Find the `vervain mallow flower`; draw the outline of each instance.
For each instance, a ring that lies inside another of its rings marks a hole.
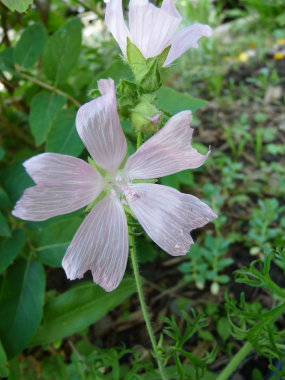
[[[69,279],[82,278],[86,271],[91,270],[94,281],[108,291],[115,289],[122,279],[126,268],[128,253],[128,229],[124,206],[128,206],[152,240],[172,256],[185,255],[193,242],[190,234],[191,230],[202,226],[217,217],[210,207],[192,195],[184,194],[170,187],[142,181],[168,175],[185,169],[196,168],[202,165],[208,155],[200,155],[190,144],[193,131],[190,127],[191,111],[183,111],[170,118],[163,128],[144,143],[126,162],[123,168],[121,167],[127,152],[127,144],[120,123],[117,111],[114,83],[112,79],[98,80],[98,86],[101,96],[80,107],[76,119],[76,128],[92,158],[107,175],[101,175],[95,167],[78,158],[55,153],[44,153],[33,157],[24,162],[24,167],[37,185],[27,188],[15,207],[12,213],[23,220],[40,221],[59,215],[75,211],[91,203],[104,191],[106,195],[95,204],[78,229],[65,254],[62,264]]]
[[[171,45],[169,52],[163,66],[167,66],[179,57],[190,48],[194,47],[198,48],[198,40],[203,36],[209,37],[213,34],[210,26],[202,24],[194,24],[186,28],[175,34],[176,31],[181,21],[181,17],[174,5],[172,0],[163,0],[162,4],[160,8],[151,3],[147,0],[130,0],[129,7],[129,27],[125,24],[122,6],[122,0],[110,0],[106,7],[105,22],[121,49],[122,53],[126,56],[127,38],[138,48],[146,59],[152,57],[159,55],[164,49]]]

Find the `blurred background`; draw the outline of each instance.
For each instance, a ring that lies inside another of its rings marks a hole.
[[[169,88],[158,99],[158,104],[172,114],[189,107],[194,113],[194,146],[203,154],[211,145],[212,153],[201,168],[164,177],[160,182],[196,196],[210,204],[219,217],[213,223],[193,233],[195,243],[187,257],[172,258],[162,251],[145,234],[137,238],[137,248],[146,296],[156,336],[164,331],[166,343],[174,320],[180,330],[185,332],[190,318],[193,329],[184,349],[193,356],[184,358],[187,379],[214,379],[247,339],[254,347],[232,378],[236,380],[262,380],[270,378],[282,379],[282,375],[267,369],[272,365],[281,369],[284,317],[277,314],[253,332],[261,317],[277,306],[284,287],[284,228],[285,224],[284,189],[284,165],[285,23],[284,0],[178,0],[174,3],[182,17],[181,28],[196,22],[208,24],[213,28],[213,37],[200,39],[199,48],[188,51],[164,73],[164,86]],[[116,291],[108,294],[92,283],[89,272],[81,281],[68,281],[61,266],[61,261],[67,247],[84,216],[84,210],[38,223],[22,221],[11,216],[11,209],[25,189],[33,184],[22,165],[23,161],[36,154],[46,151],[68,154],[86,159],[87,153],[75,130],[75,117],[78,107],[91,99],[89,92],[97,86],[97,79],[112,77],[118,85],[121,78],[131,79],[132,73],[121,57],[119,48],[104,24],[105,2],[97,0],[24,0],[20,2],[3,0],[0,4],[0,327],[0,374],[10,380],[29,379],[154,379],[150,342],[147,337],[132,277],[132,268],[128,267],[125,279]],[[128,121],[121,120],[131,151],[135,148],[135,136]],[[251,269],[245,270],[257,259],[262,278]],[[176,363],[169,353],[165,352],[170,367]],[[126,13],[129,1],[123,0]],[[174,369],[171,378],[178,378]]]

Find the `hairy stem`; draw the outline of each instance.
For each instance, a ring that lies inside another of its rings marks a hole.
[[[149,315],[147,309],[146,303],[144,297],[142,287],[142,283],[141,278],[139,272],[138,262],[137,262],[135,246],[134,238],[133,234],[129,233],[129,239],[130,253],[136,284],[139,298],[142,312],[144,317],[147,329],[152,345],[155,356],[158,366],[161,377],[162,380],[167,380],[164,370],[163,364],[160,358],[159,359],[158,346],[154,334],[151,324]]]
[[[81,105],[77,100],[70,95],[64,92],[57,88],[52,86],[33,77],[29,75],[24,73],[19,70],[19,66],[17,66],[17,69],[20,75],[24,78],[40,86],[65,97],[74,104],[78,107],[82,106]]]
[[[224,369],[217,378],[217,380],[228,380],[232,374],[240,364],[245,358],[253,349],[252,345],[248,340],[244,345],[233,357]]]

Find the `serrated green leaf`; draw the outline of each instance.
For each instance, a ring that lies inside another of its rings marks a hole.
[[[28,8],[33,2],[33,0],[0,0],[12,11],[16,11],[21,13],[26,11]]]
[[[39,245],[37,249],[38,253],[38,260],[44,264],[53,266],[60,267],[62,260],[67,248],[71,241],[76,231],[82,222],[82,218],[78,217],[73,217],[67,219],[61,220],[46,227],[38,234],[37,241]]]
[[[57,31],[49,38],[43,55],[42,66],[44,74],[56,84],[64,83],[66,80],[71,70],[75,68],[80,54],[81,42],[81,23],[79,18],[69,20]]]
[[[35,95],[31,103],[30,117],[29,118],[32,133],[34,137],[36,145],[38,146],[45,142],[53,122],[56,117],[57,113],[62,107],[65,104],[66,100],[63,96],[51,92],[43,91]]]
[[[49,301],[44,308],[44,315],[42,323],[38,329],[30,345],[48,344],[63,338],[83,329],[91,324],[96,322],[114,308],[119,305],[135,291],[136,287],[133,279],[126,278],[121,283],[117,289],[111,292],[106,292],[97,285],[91,282],[84,282],[74,287],[63,294]]]
[[[195,98],[189,95],[184,93],[180,93],[170,88],[163,87],[158,90],[157,95],[157,99],[158,107],[161,109],[174,114],[184,110],[189,110],[194,111],[206,105],[208,102],[199,98]]]
[[[13,261],[18,255],[21,251],[24,245],[25,241],[25,235],[23,230],[14,230],[11,237],[9,238],[1,239],[0,242],[1,253],[0,254],[0,273],[2,273]]]
[[[28,68],[34,65],[40,56],[44,48],[46,40],[46,32],[45,28],[42,23],[38,22],[28,27],[23,33],[14,50],[14,58],[16,63],[23,67]]]
[[[9,360],[24,349],[34,334],[40,322],[42,315],[42,309],[44,300],[45,278],[43,266],[37,262],[29,261],[22,259],[18,259],[8,270],[3,282],[0,295],[0,336],[8,358]]]
[[[8,237],[12,235],[11,234],[9,226],[2,212],[0,210],[0,236]]]
[[[52,123],[50,131],[47,137],[46,147],[46,151],[53,152],[75,156],[79,156],[82,152],[84,148],[84,146],[78,134],[76,129],[75,124],[76,111],[72,109],[65,109],[58,112],[55,118]]]
[[[7,357],[5,351],[1,342],[1,339],[0,342],[0,376],[1,378],[8,377],[8,369],[6,365],[7,361]]]

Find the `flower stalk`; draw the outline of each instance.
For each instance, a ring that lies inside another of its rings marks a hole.
[[[217,378],[217,380],[228,380],[232,374],[237,368],[249,353],[253,350],[253,346],[252,345],[248,340],[244,345],[233,357],[224,369]]]
[[[146,303],[144,297],[141,278],[139,273],[139,269],[136,254],[135,244],[133,232],[131,227],[129,227],[129,245],[130,253],[134,274],[136,284],[141,308],[143,314],[147,329],[152,345],[155,359],[156,359],[161,377],[162,380],[167,380],[165,372],[164,366],[160,357],[159,358],[158,346],[154,334],[151,324],[149,315],[147,309]]]

